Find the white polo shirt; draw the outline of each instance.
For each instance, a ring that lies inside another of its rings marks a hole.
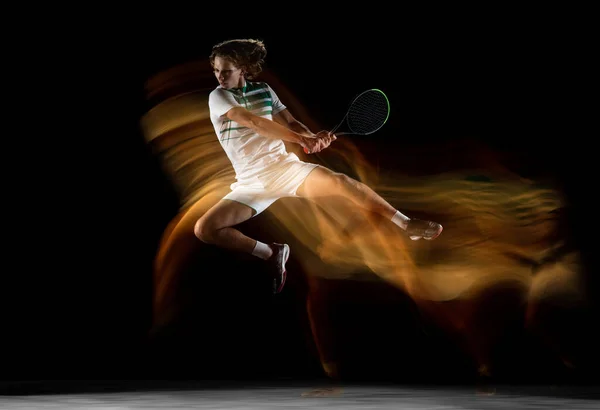
[[[294,153],[288,153],[283,141],[262,136],[250,129],[228,119],[225,114],[233,107],[243,107],[258,116],[272,120],[273,116],[286,108],[269,85],[263,82],[252,82],[246,81],[245,87],[241,88],[225,89],[220,85],[210,93],[208,101],[211,119],[215,132],[235,171],[237,183],[232,185],[232,190],[237,184],[252,185],[259,183],[258,176],[265,168],[277,162],[299,159]]]

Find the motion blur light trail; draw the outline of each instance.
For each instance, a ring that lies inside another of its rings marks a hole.
[[[411,241],[395,225],[362,211],[343,198],[327,198],[316,203],[298,199],[282,199],[267,211],[277,223],[261,228],[302,245],[293,248],[292,255],[314,286],[320,278],[360,281],[383,280],[404,291],[444,326],[462,335],[482,368],[488,366],[486,355],[490,335],[478,333],[479,298],[491,289],[508,288],[525,312],[527,324],[535,323],[537,307],[548,301],[570,310],[586,303],[581,274],[580,252],[571,246],[564,228],[564,203],[560,193],[545,181],[528,180],[504,168],[453,164],[433,174],[402,172],[403,159],[417,154],[409,148],[397,153],[398,169],[380,173],[348,138],[339,138],[325,155],[307,156],[298,147],[288,145],[288,149],[307,161],[317,162],[355,177],[371,187],[408,216],[422,215],[444,224],[444,233],[435,241]],[[181,211],[166,230],[155,260],[155,312],[158,318],[173,310],[177,279],[202,245],[192,234],[195,221],[225,194],[234,180],[233,170],[212,129],[207,104],[208,94],[216,85],[208,61],[173,67],[148,81],[148,96],[153,105],[142,119],[144,134],[180,197]],[[265,70],[260,78],[273,86],[291,111],[314,131],[322,128],[309,117],[310,107],[303,107],[290,90],[271,73]],[[326,337],[327,329],[315,322],[325,304],[308,303],[317,344]],[[328,354],[323,347],[320,352],[324,367],[329,361]],[[481,155],[477,147],[473,147],[472,156]],[[308,300],[317,287],[309,289]]]

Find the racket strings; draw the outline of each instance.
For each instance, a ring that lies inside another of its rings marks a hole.
[[[389,113],[389,104],[386,96],[381,92],[377,90],[370,90],[363,93],[354,100],[347,114],[346,120],[349,128],[353,133],[360,134],[369,134],[374,132],[384,125],[387,120]]]

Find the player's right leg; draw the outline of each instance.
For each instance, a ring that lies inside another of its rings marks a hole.
[[[286,281],[287,274],[285,266],[291,250],[287,244],[265,244],[247,236],[233,227],[248,220],[257,214],[256,210],[249,206],[234,200],[222,199],[204,214],[196,223],[194,227],[194,233],[196,237],[205,243],[232,250],[247,253],[262,258],[268,262],[267,268],[273,279],[273,293],[280,293]]]
[[[248,220],[254,216],[256,212],[253,208],[239,202],[225,199],[222,199],[205,213],[196,223],[194,227],[194,233],[196,237],[205,243],[232,250],[251,254],[256,244],[256,240],[252,239],[233,227]]]

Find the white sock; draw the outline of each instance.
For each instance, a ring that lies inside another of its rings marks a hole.
[[[251,254],[265,260],[269,258],[272,254],[273,252],[270,246],[266,244],[259,241],[257,241],[255,246]]]
[[[399,211],[398,211],[392,216],[391,221],[401,228],[405,230],[406,230],[408,222],[411,219]]]

